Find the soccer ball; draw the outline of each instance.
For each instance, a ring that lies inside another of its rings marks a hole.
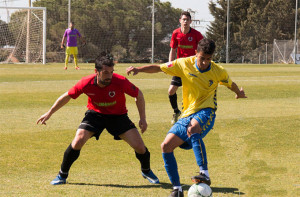
[[[212,189],[207,184],[201,183],[197,183],[199,184],[194,184],[189,188],[188,193],[188,197],[212,197]]]

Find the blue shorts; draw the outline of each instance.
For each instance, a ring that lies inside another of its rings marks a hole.
[[[185,142],[181,146],[180,144],[180,148],[186,149],[190,149],[192,148],[192,144],[190,139],[187,134],[187,129],[190,122],[193,118],[198,121],[202,130],[200,134],[203,139],[207,134],[213,127],[215,120],[216,115],[215,114],[215,110],[211,108],[205,108],[187,117],[179,119],[173,126],[169,131],[168,133],[172,133],[179,137],[180,138]]]

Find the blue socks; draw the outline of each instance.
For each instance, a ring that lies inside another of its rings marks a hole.
[[[174,187],[175,186],[180,186],[180,180],[178,172],[177,163],[173,152],[169,153],[162,153],[162,155],[165,165],[164,164],[167,173],[170,180]]]
[[[207,158],[205,146],[200,134],[199,133],[195,133],[190,136],[190,137],[192,144],[194,153],[196,160],[197,163],[200,168],[200,170],[208,170],[207,165]]]

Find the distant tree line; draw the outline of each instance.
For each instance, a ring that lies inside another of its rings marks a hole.
[[[296,4],[295,0],[230,0],[230,21],[229,25],[230,29],[230,57],[231,61],[238,57],[246,54],[266,44],[273,44],[273,39],[282,40],[289,40],[294,39],[295,17],[295,10]],[[210,25],[207,32],[207,37],[208,37],[216,41],[217,47],[216,60],[225,61],[225,57],[227,26],[227,0],[217,0],[215,1],[210,1],[209,8],[214,20]],[[299,32],[297,36],[299,38]]]
[[[82,58],[86,60],[93,60],[97,54],[104,50],[110,50],[116,57],[120,61],[144,61],[149,62],[151,57],[152,23],[152,0],[115,0],[111,1],[103,0],[72,0],[71,9],[71,20],[75,22],[75,26],[86,39],[87,45],[82,48],[81,53]],[[167,59],[169,48],[169,41],[173,30],[178,27],[179,23],[180,14],[182,10],[173,8],[169,2],[163,3],[155,1],[155,46],[156,50],[155,59]],[[68,13],[68,1],[64,0],[37,0],[32,4],[37,7],[47,7],[47,51],[62,51],[60,48],[60,43],[64,32],[67,27]]]

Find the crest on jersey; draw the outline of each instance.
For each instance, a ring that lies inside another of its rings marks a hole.
[[[209,87],[213,84],[213,80],[209,80]]]
[[[109,94],[110,97],[114,97],[115,95],[115,91],[110,91]]]
[[[193,37],[188,37],[188,39],[190,42],[193,41]]]

